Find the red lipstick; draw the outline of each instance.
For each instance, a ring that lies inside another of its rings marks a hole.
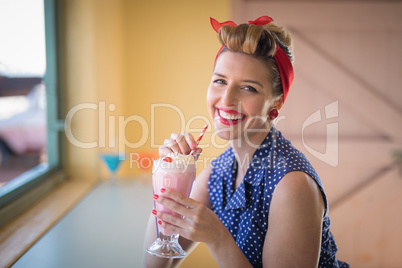
[[[221,107],[217,107],[218,111],[218,114],[220,122],[225,125],[235,125],[245,120],[246,116],[245,114],[237,112],[238,111],[223,108]],[[227,118],[229,117],[233,117],[233,119]],[[226,118],[222,117],[225,116]],[[224,112],[224,116],[223,114]]]

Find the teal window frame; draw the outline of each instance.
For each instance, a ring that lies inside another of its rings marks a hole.
[[[61,142],[64,131],[64,120],[60,120],[61,112],[60,105],[59,66],[58,31],[59,21],[57,0],[44,0],[45,43],[46,49],[46,71],[43,79],[46,86],[47,132],[47,162],[39,165],[15,178],[11,181],[0,188],[0,228],[27,209],[38,200],[53,189],[64,179],[62,161],[62,146]]]

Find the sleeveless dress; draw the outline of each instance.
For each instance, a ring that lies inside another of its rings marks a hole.
[[[254,267],[262,267],[262,251],[267,230],[270,204],[276,186],[286,173],[293,171],[301,171],[306,173],[315,180],[321,191],[325,204],[325,214],[323,218],[320,258],[318,267],[350,267],[336,258],[337,247],[330,231],[330,220],[328,216],[328,202],[321,181],[313,167],[302,153],[292,146],[291,142],[285,139],[280,132],[273,126],[267,136],[251,158],[249,167],[239,187],[234,190],[234,184],[238,165],[231,147],[211,163],[213,167],[210,176],[208,183],[209,198],[212,210],[217,214],[221,221],[230,232],[239,247]]]

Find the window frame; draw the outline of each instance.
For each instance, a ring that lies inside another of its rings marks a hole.
[[[42,163],[22,174],[0,188],[0,227],[5,225],[24,211],[33,205],[37,201],[52,190],[64,180],[62,160],[62,133],[64,133],[64,120],[60,119],[60,94],[59,79],[58,28],[59,24],[58,22],[59,14],[56,0],[43,0],[44,4],[45,45],[46,47],[46,71],[43,80],[46,86],[46,94],[47,134],[47,163]]]

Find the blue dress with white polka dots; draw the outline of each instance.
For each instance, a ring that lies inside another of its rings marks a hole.
[[[345,263],[336,259],[337,246],[329,229],[330,225],[330,220],[328,216],[328,202],[321,181],[313,167],[302,153],[292,146],[291,142],[285,139],[280,132],[274,126],[252,157],[247,171],[242,182],[236,190],[234,186],[238,164],[235,159],[233,149],[229,148],[225,152],[212,162],[212,169],[208,184],[209,198],[212,210],[216,213],[222,222],[232,235],[239,247],[254,267],[262,267],[262,250],[268,226],[268,219],[271,200],[276,186],[286,173],[293,171],[301,171],[306,173],[315,180],[321,191],[325,204],[325,214],[323,218],[320,259],[318,267],[350,267]]]

